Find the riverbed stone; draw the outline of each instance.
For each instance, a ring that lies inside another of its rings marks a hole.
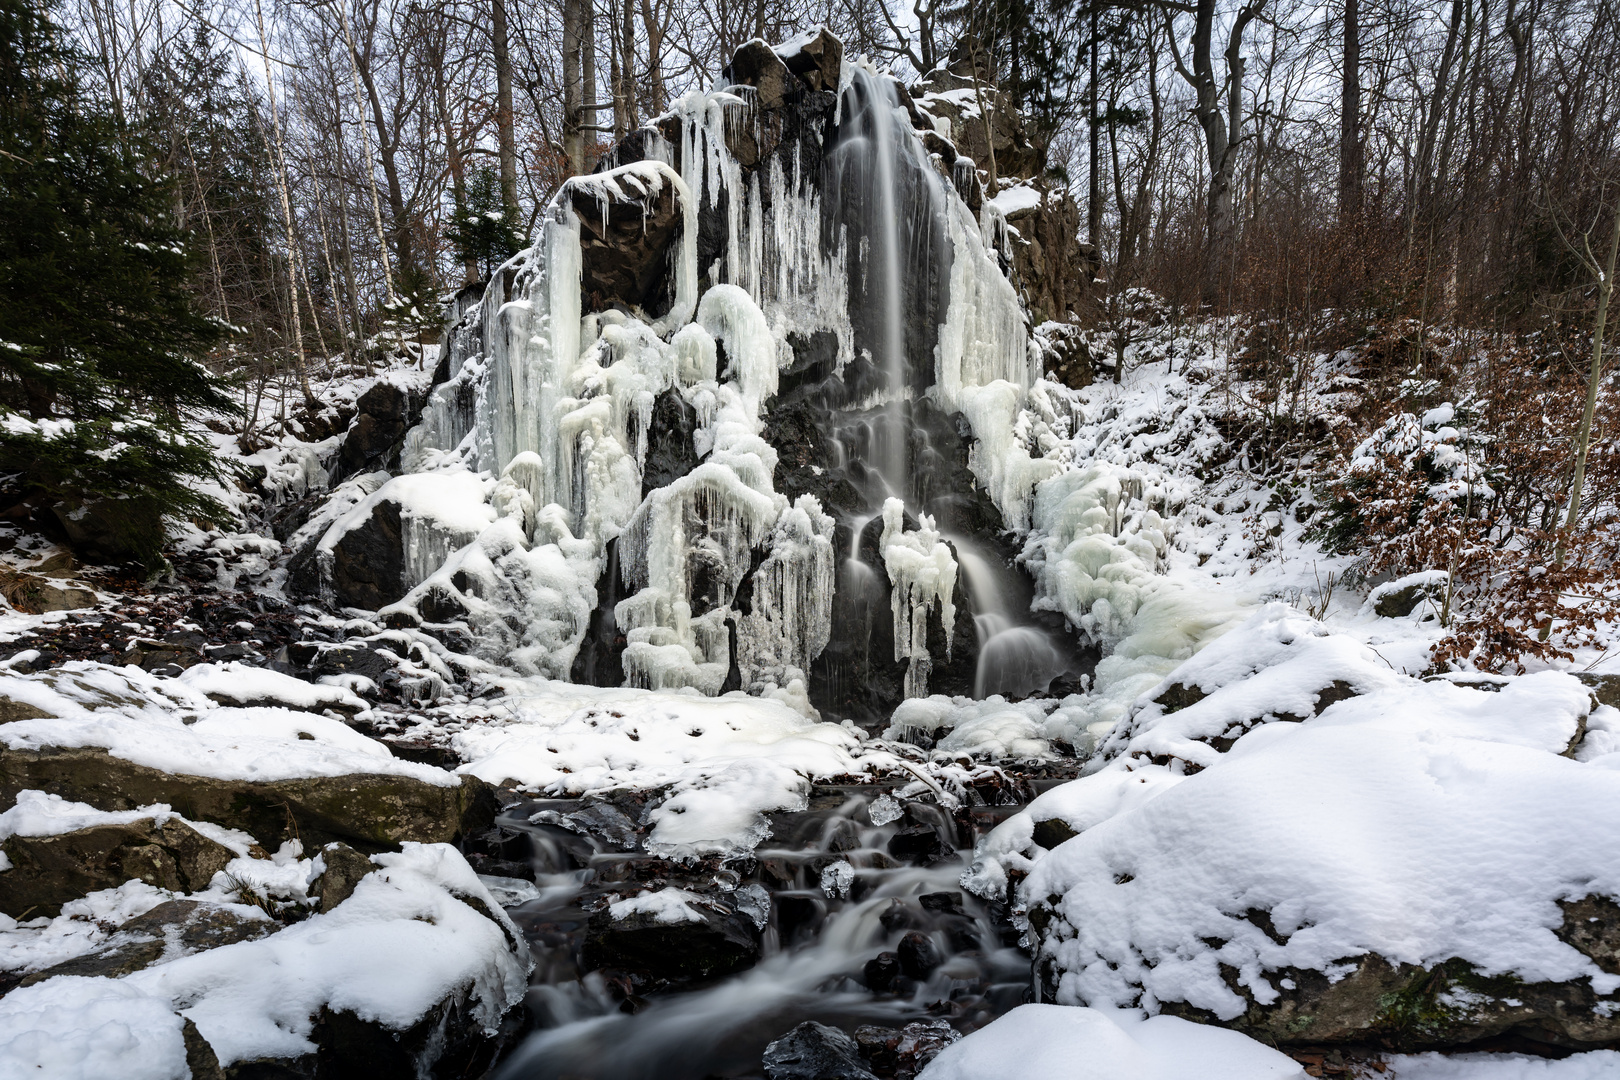
[[[856,1040],[842,1030],[812,1021],[806,1021],[767,1047],[762,1061],[767,1080],[878,1080],[862,1060]]]
[[[244,913],[241,908],[188,899],[164,901],[142,915],[122,924],[110,938],[94,951],[28,975],[18,984],[25,987],[59,975],[87,977],[120,977],[159,962],[268,935],[282,928],[281,922]]]
[[[736,973],[753,966],[760,952],[760,931],[746,914],[717,901],[714,905],[689,903],[689,908],[702,916],[702,922],[660,922],[649,912],[636,912],[617,920],[606,906],[590,918],[581,954],[582,971],[608,969],[625,973],[646,987],[708,979]]]

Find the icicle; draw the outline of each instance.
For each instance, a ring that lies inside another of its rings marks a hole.
[[[918,529],[904,529],[904,503],[892,497],[883,506],[883,529],[880,545],[891,586],[895,660],[910,659],[904,691],[907,698],[927,695],[927,679],[932,660],[927,648],[928,615],[937,605],[946,639],[947,657],[952,643],[956,614],[954,595],[958,567],[949,545],[943,541],[930,516],[918,514]]]

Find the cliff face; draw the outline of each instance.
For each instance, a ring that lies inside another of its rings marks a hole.
[[[547,209],[532,246],[496,272],[479,306],[453,311],[448,363],[402,456],[407,470],[484,474],[503,537],[472,564],[422,576],[402,604],[465,614],[506,661],[574,681],[766,694],[860,718],[884,718],[905,695],[974,692],[986,612],[1027,612],[1028,593],[1004,533],[1021,525],[1030,482],[1013,420],[1041,365],[1015,283],[1020,238],[940,122],[891,79],[844,60],[838,40],[823,31],[775,48],[751,41],[726,69],[727,89],[693,94],[615,147],[592,175],[570,180]],[[1067,654],[1030,678],[1035,690],[1076,667]]]

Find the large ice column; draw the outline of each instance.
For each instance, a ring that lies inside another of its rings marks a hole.
[[[958,570],[955,558],[928,515],[918,515],[918,529],[906,530],[904,524],[905,509],[902,500],[891,498],[885,502],[880,547],[891,586],[895,660],[909,659],[904,689],[906,698],[927,696],[927,681],[932,659],[927,646],[927,628],[929,613],[937,607],[945,633],[948,656],[956,617],[954,593]]]

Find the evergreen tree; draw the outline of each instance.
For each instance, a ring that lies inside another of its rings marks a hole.
[[[93,516],[102,534],[102,554],[131,554],[150,564],[160,559],[166,515],[210,518],[225,515],[224,506],[197,489],[198,481],[222,475],[212,449],[194,433],[199,412],[234,408],[217,379],[198,361],[224,336],[221,324],[195,311],[187,287],[192,268],[184,234],[173,222],[174,193],[168,183],[145,174],[149,148],[137,132],[118,126],[106,105],[82,89],[83,58],[67,45],[44,5],[32,0],[0,0],[0,473],[13,497],[43,496],[66,525]]]
[[[467,186],[465,204],[458,207],[453,221],[444,234],[454,247],[457,261],[476,263],[486,280],[494,269],[525,246],[517,227],[518,213],[504,202],[498,178],[494,169],[484,165],[474,172]]]

